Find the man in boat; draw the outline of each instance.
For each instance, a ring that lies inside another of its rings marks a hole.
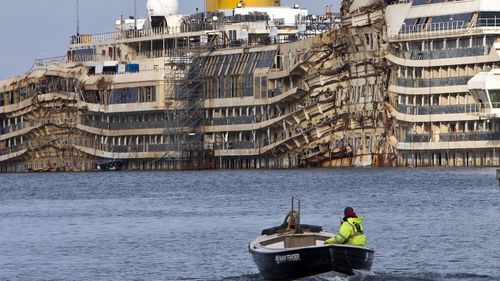
[[[342,221],[341,226],[338,232],[335,236],[330,238],[325,241],[325,244],[345,244],[362,247],[366,246],[367,240],[366,236],[364,234],[362,223],[364,219],[364,216],[358,217],[354,211],[352,207],[346,207],[344,210],[344,217]]]

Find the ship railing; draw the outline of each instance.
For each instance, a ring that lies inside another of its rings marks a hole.
[[[145,59],[156,58],[171,57],[176,55],[176,50],[170,49],[166,49],[162,50],[155,50],[149,51],[133,52],[129,53],[125,56],[130,60],[134,60]]]
[[[20,151],[26,148],[26,145],[24,144],[19,144],[17,145],[16,145],[0,149],[0,155],[6,155]]]
[[[116,60],[121,61],[123,57],[125,61],[155,58],[171,57],[176,55],[179,51],[179,49],[165,49],[163,50],[158,50],[135,52],[131,52],[123,56],[113,56],[97,54],[87,55],[74,55],[70,56],[64,60],[58,61],[57,60],[43,59],[41,60],[47,60],[46,65],[60,63],[61,61],[68,62],[91,62],[89,61],[98,62]],[[36,60],[36,64],[40,64],[43,62],[37,62],[40,60]],[[191,47],[197,47],[196,45]]]
[[[432,50],[424,50],[426,51],[414,50],[409,53],[408,58],[412,60],[427,60],[449,58],[458,58],[474,56],[481,56],[489,54],[488,47],[482,46],[475,46],[477,47],[462,48],[454,49]]]
[[[165,128],[165,121],[159,121],[137,122],[124,122],[118,123],[110,122],[106,122],[92,121],[86,120],[81,122],[82,124],[89,127],[110,130],[120,130],[135,129],[133,130],[142,129],[150,129]]]
[[[435,35],[447,35],[457,33],[464,34],[465,36],[465,31],[469,31],[474,32],[481,30],[481,28],[490,27],[500,27],[500,18],[495,17],[493,18],[482,18],[478,19],[476,23],[472,23],[464,21],[456,21],[440,22],[428,24],[423,24],[407,25],[403,24],[403,27],[399,29],[388,29],[389,37],[394,38],[399,38],[401,39]]]
[[[148,37],[162,35],[166,35],[177,34],[181,33],[181,29],[178,27],[169,27],[165,28],[161,27],[162,28],[157,28],[134,30],[127,30],[104,33],[95,34],[81,35],[72,36],[71,40],[71,44],[75,45],[79,44],[102,43],[120,40],[132,39]]]
[[[476,104],[449,105],[435,105],[427,106],[429,105],[418,106],[404,105],[402,104],[398,105],[398,112],[405,114],[412,115],[425,115],[448,114],[474,113],[480,112],[482,108],[481,104],[474,103]]]
[[[408,143],[427,142],[427,143],[434,142],[452,142],[475,141],[500,141],[500,132],[485,130],[480,131],[472,131],[450,132],[446,133],[434,134],[427,132],[422,133],[424,134],[407,134],[403,139],[403,141]]]
[[[256,118],[252,116],[240,116],[238,117],[231,117],[213,118],[210,120],[206,122],[206,125],[212,126],[231,125],[243,125],[252,124],[256,122]]]
[[[163,72],[167,69],[164,67],[159,66],[161,67],[152,66],[154,67],[143,68],[138,71],[134,71],[128,72],[129,71],[122,72],[124,71],[117,72],[119,71],[106,72],[92,73],[88,73],[89,76],[93,76],[110,75],[115,76],[124,75],[128,75],[142,73],[156,73]],[[134,102],[127,102],[130,103],[136,103]],[[114,104],[116,103],[112,103],[110,104]]]
[[[480,131],[478,132],[464,132],[444,133],[439,135],[439,141],[444,142],[470,141],[493,141],[500,140],[500,132],[488,131]]]
[[[114,58],[113,57],[98,55],[68,55],[66,56],[62,56],[50,58],[47,58],[35,59],[34,66],[35,69],[45,69],[52,65],[55,65],[63,63],[74,62],[79,62],[100,61],[113,60]]]
[[[176,27],[169,27],[165,28],[161,27],[162,28],[157,28],[134,30],[127,30],[104,33],[93,34],[77,35],[71,37],[70,45],[74,45],[98,43],[107,43],[122,40],[142,38],[163,35],[171,35],[184,33],[191,31]],[[315,23],[313,24],[307,25],[307,32],[303,32],[302,37],[308,37],[316,35],[322,32],[335,27],[335,25],[328,23]],[[283,41],[290,42],[297,41],[297,39],[291,37]],[[287,26],[278,26],[279,29],[292,28]],[[209,32],[214,30],[211,29],[207,29],[205,30],[199,30]],[[312,31],[318,31],[316,32],[310,32]]]
[[[6,134],[21,130],[26,127],[24,125],[21,121],[21,123],[0,128],[0,134]]]
[[[491,102],[492,109],[493,108],[500,108],[500,102]]]
[[[116,153],[130,153],[153,152],[158,152],[173,151],[188,150],[193,148],[193,146],[187,143],[178,143],[174,144],[160,143],[141,143],[137,144],[105,144],[100,147],[104,150]],[[87,147],[90,145],[83,145]]]
[[[447,22],[442,22],[427,24],[405,25],[404,24],[400,31],[400,34],[407,34],[427,32],[445,32],[459,30],[463,29],[467,26],[465,21],[449,21]]]
[[[187,51],[205,46],[210,46],[210,43],[190,43],[190,45],[181,47],[177,49],[167,49],[133,52],[127,54],[123,56],[117,55],[103,55],[99,54],[79,55],[69,54],[66,56],[62,56],[51,58],[36,59],[34,66],[36,69],[43,68],[60,63],[73,62],[105,61],[110,60],[132,60],[156,58],[168,57],[173,56],[182,51]],[[177,29],[167,32],[162,27],[161,29],[135,30],[111,33],[107,33],[92,35],[86,35],[74,36],[72,40],[72,44],[81,44],[95,42],[102,42],[128,38],[145,37],[154,34],[171,34],[178,31]],[[291,35],[261,42],[250,42],[247,40],[241,40],[230,42],[226,47],[245,47],[261,45],[280,44],[293,42],[316,35],[312,33],[306,33],[299,35]],[[129,34],[124,37],[123,34]]]
[[[44,58],[40,59],[36,59],[34,64],[34,68],[37,69],[44,69],[52,65],[69,62],[67,56],[57,56],[59,57]]]
[[[495,17],[493,18],[482,18],[478,19],[476,26],[479,27],[500,27],[500,17]]]
[[[121,61],[131,61],[136,60],[158,58],[162,58],[166,57],[169,58],[179,56],[179,52],[188,52],[192,48],[196,48],[201,46],[190,46],[190,48],[187,47],[178,49],[168,49],[147,51],[135,52],[131,52],[121,57],[112,57],[105,55],[74,55],[70,57],[70,60],[66,59],[65,62],[69,61],[74,62],[98,62],[114,60]],[[295,55],[291,57],[291,58],[298,62],[301,62],[305,60],[305,55]],[[239,43],[238,46],[244,46],[263,45],[258,43],[251,44],[247,41]],[[290,41],[281,40],[279,43],[290,42]],[[58,61],[51,61],[52,64],[56,64]],[[145,71],[141,69],[141,72]],[[276,68],[274,71],[278,71]]]
[[[410,88],[420,88],[437,87],[452,86],[463,85],[467,85],[468,81],[474,77],[472,76],[465,76],[461,77],[457,77],[435,78],[428,78],[424,79],[420,78],[412,79],[408,78],[398,78],[396,85],[398,86]]]
[[[227,142],[218,142],[213,144],[215,149],[218,150],[222,150],[241,149],[252,149],[256,148],[256,143],[249,141],[229,141]]]
[[[29,121],[22,121],[12,125],[0,128],[0,134],[6,134],[11,133],[25,129],[41,126],[49,124],[58,125],[76,125],[76,119],[72,118],[68,119],[46,118],[42,118],[38,119]]]

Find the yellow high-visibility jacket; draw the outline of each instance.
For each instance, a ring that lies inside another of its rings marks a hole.
[[[338,232],[335,236],[330,238],[325,241],[325,244],[345,244],[357,246],[362,246],[362,247],[366,246],[367,240],[366,236],[364,234],[362,223],[365,217],[361,216],[362,217],[349,218],[341,224],[341,226]]]

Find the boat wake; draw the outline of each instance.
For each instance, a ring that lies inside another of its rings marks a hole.
[[[220,281],[261,281],[265,280],[258,274],[245,274],[245,275],[234,277],[229,277],[221,279]]]
[[[364,272],[358,273],[352,276],[340,276],[333,272],[297,279],[297,281],[496,281],[500,280],[500,276],[493,277],[486,275],[481,275],[465,273],[448,273],[444,274],[440,273],[417,273],[413,274],[385,273],[380,273]],[[249,274],[241,276],[224,278],[219,281],[266,281],[258,274]]]
[[[346,280],[351,281],[496,281],[500,280],[500,277],[493,277],[486,275],[481,275],[465,273],[434,273],[430,272],[426,273],[425,272],[421,273],[408,274],[400,273],[381,273],[359,274],[351,276]]]

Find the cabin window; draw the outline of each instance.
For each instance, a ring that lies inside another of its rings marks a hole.
[[[230,41],[236,41],[237,39],[237,35],[236,30],[229,30],[228,32],[228,36]]]
[[[487,91],[489,92],[490,99],[492,103],[492,107],[495,108],[500,108],[500,89],[495,89],[497,90],[491,90]]]
[[[367,49],[368,50],[373,50],[373,34],[365,34],[365,38]]]
[[[432,1],[428,0],[414,0],[413,2],[413,6],[418,5],[423,5],[428,4]]]

